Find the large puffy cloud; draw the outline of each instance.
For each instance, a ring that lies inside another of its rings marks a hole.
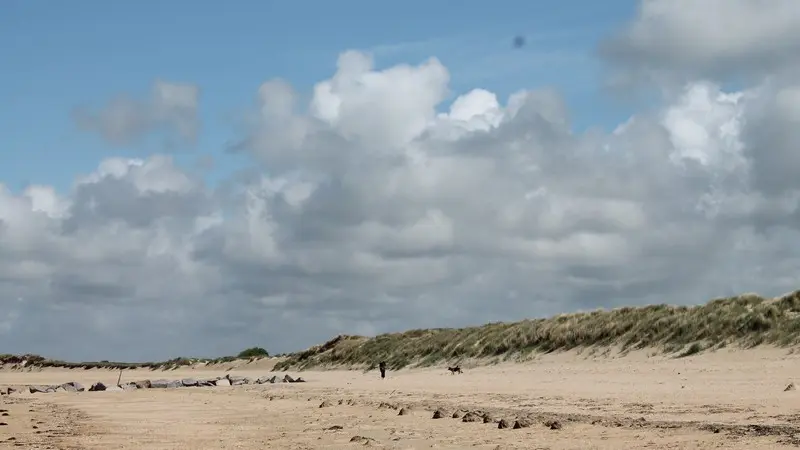
[[[108,144],[117,146],[137,144],[148,134],[159,131],[165,132],[169,144],[173,145],[180,142],[193,143],[196,139],[200,124],[198,114],[200,91],[197,86],[185,83],[178,83],[156,80],[151,89],[149,97],[143,100],[133,98],[126,96],[117,96],[97,111],[93,111],[85,106],[74,110],[73,119],[81,129],[99,134]]]
[[[47,186],[33,186],[19,194],[0,188],[0,335],[8,348],[68,358],[137,359],[228,353],[256,343],[277,351],[298,349],[339,333],[371,333],[417,327],[475,324],[598,307],[657,302],[692,303],[749,290],[773,296],[795,288],[800,241],[796,149],[797,92],[788,82],[771,81],[740,92],[725,92],[711,82],[691,82],[657,111],[635,115],[612,132],[572,132],[567,106],[556,90],[522,90],[503,100],[487,90],[474,89],[440,110],[448,91],[449,71],[437,60],[376,70],[367,55],[352,51],[342,54],[334,77],[316,85],[308,105],[301,105],[290,83],[267,80],[256,93],[261,104],[249,131],[234,148],[253,157],[255,172],[212,190],[162,155],[140,160],[108,159],[63,194]]]
[[[214,311],[214,304],[203,297],[215,277],[191,259],[192,236],[219,220],[213,201],[197,182],[173,166],[170,158],[155,156],[146,161],[115,159],[104,160],[94,173],[77,181],[69,195],[60,195],[48,186],[31,186],[19,195],[0,188],[0,284],[4,296],[3,309],[16,320],[6,322],[4,343],[23,350],[29,347],[75,355],[97,355],[90,347],[102,341],[105,345],[118,345],[122,354],[137,352],[135,341],[172,337],[185,344],[190,337],[181,335],[179,326],[193,330],[191,321],[206,317],[196,311],[198,306]],[[174,352],[182,348],[166,341],[161,343]],[[108,356],[116,350],[107,347],[100,350]],[[81,350],[71,349],[70,345],[83,345]]]
[[[797,68],[797,56],[800,52],[800,3],[793,0],[710,0],[699,2],[688,0],[640,0],[635,18],[615,35],[603,42],[600,48],[602,55],[611,61],[633,70],[635,74],[660,77],[666,74],[687,77],[723,77],[762,76]]]

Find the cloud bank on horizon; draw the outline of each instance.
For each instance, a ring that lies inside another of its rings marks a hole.
[[[297,350],[340,333],[367,334],[421,327],[466,325],[621,305],[704,302],[714,297],[752,291],[774,296],[800,287],[800,85],[796,81],[800,31],[800,2],[744,0],[707,1],[643,0],[631,21],[599,45],[598,55],[618,78],[662,89],[660,106],[636,114],[612,131],[573,132],[568,105],[555,89],[522,89],[505,99],[477,86],[438,113],[449,92],[450,72],[437,58],[377,70],[369,54],[351,49],[340,54],[334,75],[314,85],[310,99],[283,79],[265,80],[256,94],[259,106],[231,150],[252,158],[252,172],[215,188],[162,153],[136,159],[109,156],[65,192],[41,183],[17,193],[0,184],[0,351],[39,353],[73,359],[142,359],[217,354],[258,344],[275,351]],[[96,110],[75,112],[76,125],[100,135],[111,145],[136,142],[157,129],[189,142],[200,133],[200,86],[158,80],[148,100],[117,99]],[[746,84],[734,90],[726,87],[731,79]]]

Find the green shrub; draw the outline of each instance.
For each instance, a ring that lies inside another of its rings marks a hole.
[[[242,359],[255,358],[269,357],[269,353],[264,349],[260,347],[253,347],[244,350],[239,353],[237,357]]]

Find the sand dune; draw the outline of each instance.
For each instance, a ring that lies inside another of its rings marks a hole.
[[[467,369],[463,375],[450,375],[443,367],[394,371],[383,381],[374,372],[344,371],[301,372],[308,383],[134,391],[7,395],[0,398],[8,416],[0,417],[0,446],[18,444],[21,448],[112,449],[264,449],[348,449],[362,447],[401,449],[432,448],[463,449],[640,449],[709,448],[730,449],[795,448],[800,442],[800,392],[783,390],[800,371],[800,358],[783,350],[761,348],[744,351],[727,350],[679,359],[649,356],[646,352],[633,353],[623,358],[583,357],[572,352],[543,356],[527,364],[505,364]],[[118,371],[50,369],[38,372],[0,371],[0,385],[62,383],[67,381],[116,383]],[[226,372],[216,367],[165,371],[133,370],[124,372],[122,380],[221,376]],[[491,414],[493,422],[465,423],[451,416],[456,410]],[[269,362],[262,362],[258,368],[245,364],[231,369],[233,373],[254,377],[269,374]],[[499,429],[496,421],[503,418],[510,424],[527,417],[533,425],[520,429]],[[554,430],[542,424],[552,419],[561,423],[561,429]],[[443,409],[447,418],[431,419],[435,409]],[[398,408],[405,407],[410,413],[399,417]]]

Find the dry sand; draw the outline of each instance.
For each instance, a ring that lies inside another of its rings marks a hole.
[[[0,397],[0,407],[7,416],[0,416],[0,448],[119,449],[350,449],[364,447],[399,449],[435,448],[444,449],[739,449],[743,450],[793,448],[800,445],[800,391],[783,391],[800,371],[800,358],[784,350],[760,349],[744,351],[725,351],[679,359],[649,356],[642,351],[623,358],[586,357],[571,353],[544,356],[531,363],[469,368],[461,375],[451,375],[443,368],[390,372],[384,381],[374,372],[345,371],[301,372],[307,383],[133,391],[8,395]],[[29,384],[59,384],[67,381],[116,383],[118,371],[52,369],[39,372],[0,371],[0,385]],[[123,380],[224,376],[227,366],[166,371],[124,371]],[[521,429],[499,429],[497,423],[465,423],[449,416],[458,409],[487,412],[512,424],[518,418],[531,417],[534,425]],[[255,377],[268,374],[269,362],[232,368],[234,374]],[[555,418],[563,428],[552,431],[542,423]],[[436,408],[445,409],[449,417],[435,420],[431,416]],[[407,407],[411,414],[399,416],[397,407]],[[365,440],[350,442],[354,436],[364,436]],[[332,404],[320,409],[323,400]]]

